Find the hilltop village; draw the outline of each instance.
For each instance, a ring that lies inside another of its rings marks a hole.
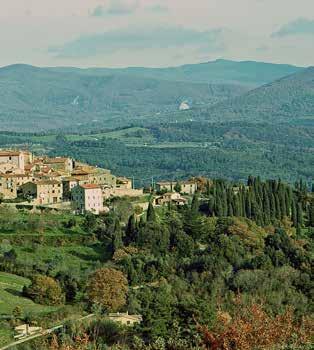
[[[58,157],[36,156],[29,151],[19,150],[0,150],[0,200],[10,203],[15,203],[59,209],[69,209],[78,214],[89,212],[96,214],[107,211],[104,201],[113,197],[140,197],[145,195],[143,188],[135,189],[132,179],[113,175],[110,170],[97,167],[66,157]],[[179,183],[165,182],[155,183],[155,188],[158,195],[154,196],[153,204],[159,206],[171,203],[178,205],[186,205],[187,199],[180,194],[193,195],[197,190],[197,184],[194,180]]]

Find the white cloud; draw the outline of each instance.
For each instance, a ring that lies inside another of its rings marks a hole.
[[[312,20],[305,18],[299,18],[284,25],[277,31],[272,34],[273,37],[284,37],[294,35],[314,35],[314,19]]]
[[[99,5],[94,8],[91,12],[91,15],[95,17],[101,17],[107,15],[125,15],[134,13],[140,6],[140,1],[138,0],[110,0],[108,4],[106,5]]]
[[[163,50],[163,49],[184,47],[187,50],[191,49],[203,52],[221,52],[224,50],[223,33],[223,29],[215,29],[204,31],[199,31],[191,29],[176,27],[158,27],[156,28],[145,28],[127,29],[111,31],[86,36],[82,36],[75,40],[69,42],[60,47],[50,48],[49,51],[59,57],[67,58],[84,57],[90,57],[113,52],[127,50],[156,49]]]

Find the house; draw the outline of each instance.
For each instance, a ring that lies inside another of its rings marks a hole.
[[[181,193],[187,194],[190,195],[194,195],[197,190],[197,183],[193,181],[182,181],[184,182],[180,182],[181,189]]]
[[[58,157],[54,157],[56,158],[44,158],[43,160],[43,164],[47,165],[51,168],[52,168],[56,171],[63,171],[68,173],[72,171],[73,169],[73,165],[74,163],[72,159],[70,158]]]
[[[40,327],[32,327],[27,324],[23,324],[14,328],[14,329],[17,334],[17,335],[14,336],[15,339],[18,339],[36,334],[42,332],[42,328]]]
[[[63,188],[63,198],[66,199],[70,200],[71,199],[71,195],[72,189],[80,184],[82,184],[85,182],[80,181],[78,178],[70,176],[66,177],[65,176],[62,180]]]
[[[32,159],[32,155],[30,152],[26,151],[3,150],[2,150],[0,150],[0,164],[2,169],[11,169],[12,172],[12,168],[13,168],[20,171],[20,172],[24,172],[25,168],[25,165],[31,163]]]
[[[103,202],[103,196],[102,189],[99,185],[91,184],[84,184],[73,187],[71,192],[72,202],[72,207],[75,212],[80,213],[91,212],[95,214],[99,214],[100,212],[104,211]]]
[[[13,199],[17,198],[20,187],[24,184],[34,179],[30,176],[25,174],[0,174],[0,192],[3,196],[4,199]]]
[[[120,323],[123,325],[132,326],[135,324],[139,324],[141,323],[143,319],[141,315],[131,315],[127,313],[121,313],[117,312],[119,313],[109,313],[108,317],[111,321]]]
[[[132,180],[125,177],[118,177],[116,182],[116,186],[117,188],[126,189],[133,189],[133,182]]]
[[[42,180],[35,182],[30,182],[26,183],[20,187],[22,193],[25,198],[31,199],[33,203],[37,204],[42,205],[54,204],[62,202],[63,196],[63,190],[61,181],[51,180]]]
[[[170,192],[163,194],[163,195],[156,198],[155,201],[155,205],[159,205],[161,206],[167,204],[172,203],[176,205],[183,205],[187,203],[187,200],[180,195],[179,193],[175,192]]]
[[[165,182],[157,182],[156,185],[156,190],[157,192],[161,192],[165,191],[172,192],[176,183],[172,182],[167,182],[163,181]]]

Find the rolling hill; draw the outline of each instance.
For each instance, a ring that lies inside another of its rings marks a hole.
[[[231,84],[216,84],[170,81],[117,74],[95,76],[69,71],[62,72],[25,65],[13,65],[0,69],[0,130],[6,130],[21,131],[44,130],[67,127],[71,127],[86,123],[101,121],[109,125],[119,126],[146,115],[154,115],[178,110],[180,103],[186,100],[190,105],[195,106],[211,105],[236,96],[248,91],[247,87]]]
[[[218,59],[219,60],[196,64],[189,64],[177,67],[161,68],[154,68],[134,67],[118,69],[98,68],[93,68],[83,69],[63,67],[59,68],[48,68],[53,71],[66,72],[73,72],[85,75],[91,75],[98,76],[116,74],[174,81],[205,83],[211,83],[244,85],[252,88],[266,84],[283,77],[300,71],[302,68],[290,65],[258,62],[250,61],[244,61],[240,62],[228,60]]]
[[[240,120],[254,121],[283,122],[291,122],[311,120],[313,121],[314,117],[314,67],[310,67],[299,72],[280,79],[272,83],[267,84],[238,97],[223,102],[199,112],[199,118],[211,121],[219,121],[223,115],[223,121]]]

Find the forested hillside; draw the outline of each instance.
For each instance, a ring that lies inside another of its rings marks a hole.
[[[82,124],[101,123],[108,126],[123,126],[133,120],[144,120],[146,115],[151,115],[157,122],[159,114],[178,111],[181,103],[187,101],[193,107],[213,104],[239,95],[249,90],[248,88],[240,85],[168,81],[157,79],[127,76],[115,74],[97,76],[93,75],[84,75],[74,72],[56,72],[48,69],[22,65],[14,65],[0,69],[0,130],[30,131],[35,130],[48,130],[66,127],[75,128]]]
[[[280,178],[292,183],[301,178],[307,181],[312,181],[314,172],[314,124],[310,119],[305,122],[295,124],[232,122],[215,123],[203,122],[179,122],[156,124],[139,127],[132,127],[73,134],[28,134],[0,133],[0,147],[25,147],[40,153],[47,153],[51,155],[67,155],[93,164],[111,169],[114,173],[135,178],[136,186],[142,186],[150,183],[153,176],[155,180],[172,179],[184,179],[188,177],[201,175],[209,177],[221,177],[229,179],[244,180],[248,173],[259,175],[263,178]]]
[[[147,213],[140,212],[128,199],[114,199],[106,204],[115,210],[98,217],[93,215],[77,216],[46,211],[40,214],[23,211],[15,212],[7,207],[0,207],[0,234],[1,242],[0,273],[0,296],[6,300],[5,310],[2,314],[0,340],[4,345],[13,324],[26,321],[46,327],[69,320],[61,332],[29,342],[19,349],[58,350],[96,349],[125,350],[197,350],[201,349],[212,350],[281,349],[310,350],[313,338],[313,268],[314,189],[301,181],[290,186],[283,182],[249,177],[246,184],[198,178],[199,192],[184,206],[153,207],[150,203]],[[121,326],[108,320],[108,313],[120,311],[142,316],[142,322],[132,327]],[[74,320],[87,313],[93,313],[92,319],[79,322]]]
[[[221,59],[217,60],[198,64],[189,64],[177,67],[161,68],[154,68],[134,67],[118,69],[92,68],[87,69],[67,68],[49,68],[54,71],[67,72],[76,72],[82,74],[99,76],[99,75],[122,74],[128,76],[133,76],[176,81],[207,83],[226,83],[238,85],[246,85],[252,88],[258,86],[263,85],[283,77],[300,71],[303,68],[290,65],[265,63],[261,62],[247,61],[239,62]]]
[[[314,116],[314,66],[300,72],[286,77],[251,91],[241,96],[200,112],[200,117],[210,121],[215,120],[221,120],[221,115],[226,122],[226,120],[266,121],[274,123],[279,122],[286,122],[303,119],[309,119],[313,120]]]

